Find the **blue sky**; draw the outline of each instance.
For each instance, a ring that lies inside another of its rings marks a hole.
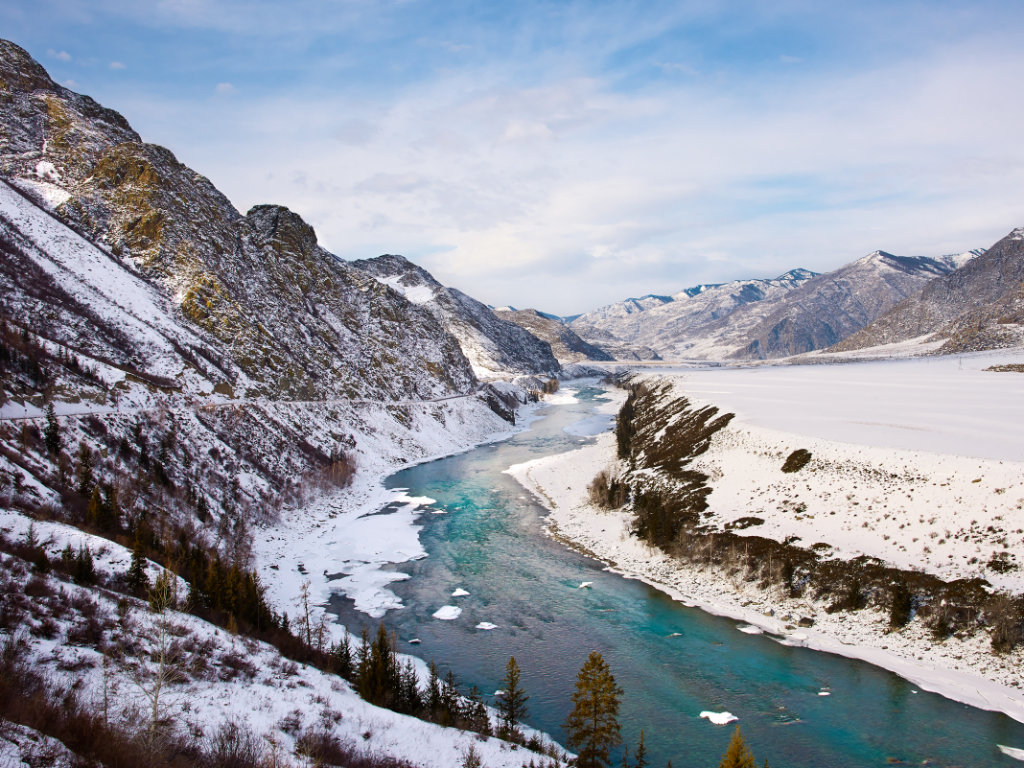
[[[515,304],[569,315],[631,295],[673,292],[696,283],[778,275],[797,265],[825,272],[879,248],[905,255],[937,255],[987,246],[1024,220],[1024,45],[1024,2],[657,2],[482,2],[435,0],[297,2],[37,0],[0,6],[0,33],[28,49],[55,79],[123,113],[146,140],[164,145],[222,189],[241,211],[263,201],[287,205],[312,223],[325,247],[346,259],[401,252],[448,283],[492,304]]]

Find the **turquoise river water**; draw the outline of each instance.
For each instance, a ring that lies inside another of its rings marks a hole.
[[[389,612],[383,621],[399,634],[399,649],[436,662],[443,674],[451,668],[464,690],[474,683],[488,695],[499,688],[508,657],[514,655],[522,668],[524,686],[529,696],[527,722],[565,743],[563,728],[576,675],[591,650],[601,651],[624,691],[620,719],[625,740],[633,744],[643,727],[652,765],[661,767],[669,758],[677,768],[718,765],[734,726],[718,727],[699,717],[701,710],[733,712],[760,765],[766,757],[775,768],[818,768],[897,765],[962,766],[1016,766],[1022,763],[1001,753],[996,744],[1024,748],[1024,725],[1006,716],[969,707],[920,690],[899,677],[868,664],[820,652],[785,646],[768,637],[740,633],[737,622],[685,607],[644,584],[604,571],[601,564],[567,549],[543,535],[544,509],[503,471],[515,463],[572,449],[585,440],[603,390],[584,386],[575,404],[546,407],[533,427],[507,441],[401,471],[386,484],[437,500],[420,519],[427,558],[395,566],[412,577],[394,587],[407,607]],[[377,626],[341,597],[332,606],[348,627]],[[460,605],[463,614],[453,621],[436,620],[432,614],[443,605]],[[493,631],[475,628],[480,621],[498,625]],[[470,595],[453,599],[457,587]],[[593,581],[591,589],[577,588],[584,581]]]

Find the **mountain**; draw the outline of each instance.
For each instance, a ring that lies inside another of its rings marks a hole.
[[[4,177],[4,310],[13,321],[40,326],[54,341],[83,344],[82,349],[119,365],[136,367],[200,392],[223,386],[255,396],[303,399],[350,397],[398,398],[442,396],[465,392],[475,385],[473,373],[459,346],[434,315],[320,248],[312,228],[297,215],[280,206],[256,206],[243,217],[207,179],[178,162],[169,150],[141,142],[122,117],[56,84],[17,45],[0,44],[0,77],[7,85],[0,125],[5,140],[0,149],[0,171]],[[147,329],[118,315],[119,309],[132,310]],[[145,304],[124,305],[145,295]],[[78,328],[74,339],[61,335]],[[88,262],[93,271],[77,269]]]
[[[552,352],[550,344],[537,338],[523,328],[501,317],[484,304],[455,289],[443,286],[426,271],[401,256],[383,255],[376,258],[352,262],[352,267],[370,276],[416,305],[429,311],[457,338],[463,352],[470,361],[476,375],[483,379],[501,378],[509,374],[555,374],[560,367]]]
[[[610,351],[609,342],[650,348],[662,357],[671,359],[692,356],[689,351],[713,328],[720,327],[724,320],[745,305],[766,301],[788,293],[813,277],[815,273],[802,269],[795,269],[774,279],[741,280],[722,284],[707,284],[690,287],[670,296],[649,295],[640,299],[630,299],[586,313],[573,320],[570,327],[585,339]]]
[[[771,302],[745,312],[725,337],[741,344],[730,356],[741,358],[772,358],[793,355],[830,346],[856,332],[920,288],[931,279],[953,272],[976,255],[974,251],[936,259],[924,257],[900,257],[881,251],[876,251],[832,272],[814,277],[795,290]],[[748,322],[755,313],[760,315],[752,325]],[[742,327],[742,336],[735,332]]]
[[[585,360],[598,361],[609,361],[614,359],[609,353],[594,345],[588,343],[581,338],[567,325],[556,317],[533,309],[519,310],[509,308],[495,310],[496,315],[523,328],[536,337],[543,340],[549,344],[553,353],[560,364],[578,363]]]
[[[833,347],[828,351],[846,351],[930,336],[932,340],[942,342],[938,352],[950,353],[1021,345],[1024,338],[1024,229],[1019,227],[952,273],[932,279],[917,293],[898,304],[871,324]]]

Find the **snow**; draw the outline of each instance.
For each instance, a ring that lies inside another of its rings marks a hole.
[[[747,624],[749,625],[741,625],[737,627],[738,631],[746,634],[757,635],[763,634],[763,629],[759,627]]]
[[[22,197],[6,183],[0,183],[0,215],[32,243],[34,260],[59,286],[111,324],[124,330],[130,337],[140,340],[146,347],[145,357],[149,370],[162,375],[173,376],[181,372],[179,357],[172,341],[200,346],[199,340],[182,329],[171,316],[156,288],[126,270],[110,256]]]
[[[458,588],[452,592],[452,597],[462,597],[467,596],[471,593],[462,588]]]
[[[1018,760],[1024,761],[1024,749],[1010,747],[1002,745],[997,745],[1000,751],[1004,754]]]
[[[723,371],[688,371],[671,376],[678,392],[738,413],[728,428],[717,435],[695,466],[711,476],[710,522],[720,524],[750,513],[766,519],[764,524],[747,529],[749,533],[777,538],[798,534],[806,543],[829,542],[845,557],[865,553],[951,577],[977,569],[967,561],[1005,551],[1000,540],[1013,538],[1010,555],[1021,549],[1020,528],[1024,527],[1024,465],[1019,461],[1021,404],[1010,395],[1020,387],[1020,374],[984,372],[982,368],[1005,359],[1022,359],[1020,353],[963,357],[963,372],[957,359]],[[630,535],[631,517],[625,510],[601,511],[589,505],[586,488],[595,475],[615,463],[615,437],[607,433],[576,451],[526,462],[507,470],[551,511],[546,521],[551,534],[570,540],[610,565],[610,570],[641,579],[681,602],[755,626],[783,642],[864,660],[894,672],[923,688],[979,708],[1001,711],[1024,723],[1024,704],[1019,673],[1024,651],[993,655],[987,634],[936,643],[921,622],[913,621],[900,632],[886,633],[887,617],[873,609],[830,614],[810,597],[796,599],[766,591],[722,570],[682,564]],[[991,459],[878,445],[916,445],[952,431],[961,436],[963,449],[996,455]],[[812,451],[812,462],[803,471],[786,475],[779,470],[788,452],[803,446]],[[995,584],[1022,591],[1020,570],[999,574],[988,570],[985,575]],[[890,425],[857,425],[876,406],[885,412]],[[845,401],[822,390],[841,382]],[[796,629],[795,623],[800,616],[814,617],[813,627]],[[994,419],[994,400],[1009,409],[1003,419]],[[855,431],[875,444],[847,443]],[[781,502],[806,503],[806,514]],[[621,404],[624,392],[612,391],[615,404]],[[836,404],[832,414],[822,400]],[[899,398],[903,411],[888,399]]]
[[[883,360],[840,365],[770,366],[752,368],[666,369],[664,373],[678,377],[687,397],[713,403],[747,424],[853,444],[1024,462],[1024,440],[1006,425],[1024,423],[1024,398],[1020,398],[1021,380],[1014,374],[985,371],[991,365],[1024,362],[1024,350],[898,360]]]
[[[498,628],[498,626],[489,622],[483,621],[478,623],[475,628],[481,630],[493,630]]]
[[[444,605],[432,614],[433,618],[440,620],[450,621],[459,618],[462,612],[462,608],[450,605]]]
[[[415,304],[424,304],[433,300],[435,296],[435,291],[430,287],[426,285],[409,286],[402,283],[403,276],[399,275],[385,277],[376,277],[377,280],[387,285],[405,296],[406,299]]]
[[[300,729],[327,726],[342,743],[349,743],[374,754],[395,757],[424,768],[449,768],[460,763],[471,744],[486,765],[496,768],[520,768],[526,753],[500,740],[441,726],[373,706],[360,698],[348,683],[336,676],[284,658],[269,645],[228,633],[194,616],[170,611],[166,613],[176,644],[186,655],[180,666],[186,678],[168,688],[162,698],[164,715],[183,733],[211,735],[229,720],[252,730],[260,738],[273,739],[286,757],[291,755]],[[142,688],[118,664],[104,664],[102,655],[90,646],[69,645],[63,637],[75,625],[75,611],[55,615],[58,631],[53,640],[20,633],[32,645],[25,660],[56,685],[73,686],[84,702],[100,702],[108,692],[111,720],[139,723],[139,708],[146,709]],[[76,595],[98,603],[99,617],[124,615],[119,622],[137,643],[152,646],[157,615],[149,611],[146,602],[128,598],[119,609],[117,595],[88,589],[42,576],[64,592],[68,605],[74,606]],[[0,743],[0,764],[18,764],[26,754],[52,753],[58,766],[79,764],[58,743],[20,726],[5,727]],[[291,720],[297,727],[284,727]]]
[[[708,720],[715,725],[726,725],[732,722],[738,721],[739,718],[727,711],[720,712],[706,711],[701,711],[700,717]]]

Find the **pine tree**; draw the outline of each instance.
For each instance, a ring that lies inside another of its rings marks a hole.
[[[141,543],[137,541],[132,551],[131,563],[127,575],[127,584],[130,590],[137,593],[144,589],[148,589],[148,578],[146,572],[145,559],[142,552]]]
[[[578,755],[577,768],[609,768],[611,749],[622,742],[620,726],[617,720],[622,690],[616,683],[610,669],[600,653],[593,651],[578,674],[575,691],[572,697],[574,707],[565,725],[569,735],[568,745],[577,750]]]
[[[727,751],[720,764],[719,768],[756,768],[754,756],[746,744],[741,734],[739,726],[737,726],[733,734]]]
[[[94,461],[92,452],[88,445],[82,440],[79,445],[78,456],[77,478],[78,482],[77,491],[83,497],[87,498],[92,494],[94,482],[93,476]]]
[[[74,571],[73,578],[76,583],[85,585],[94,583],[95,577],[94,560],[88,547],[84,545],[80,545],[79,549],[74,562]]]
[[[520,682],[521,672],[515,657],[511,656],[506,666],[505,676],[502,682],[504,691],[503,696],[499,698],[497,703],[502,722],[499,734],[504,738],[514,739],[518,734],[516,726],[527,714],[526,702],[529,698],[522,689]]]
[[[635,757],[633,765],[634,768],[647,768],[648,764],[645,742],[644,732],[641,728],[638,744],[637,744]]]
[[[44,443],[48,452],[55,457],[60,452],[62,440],[60,433],[59,425],[57,421],[52,403],[49,403],[46,409],[46,426],[44,430]]]

